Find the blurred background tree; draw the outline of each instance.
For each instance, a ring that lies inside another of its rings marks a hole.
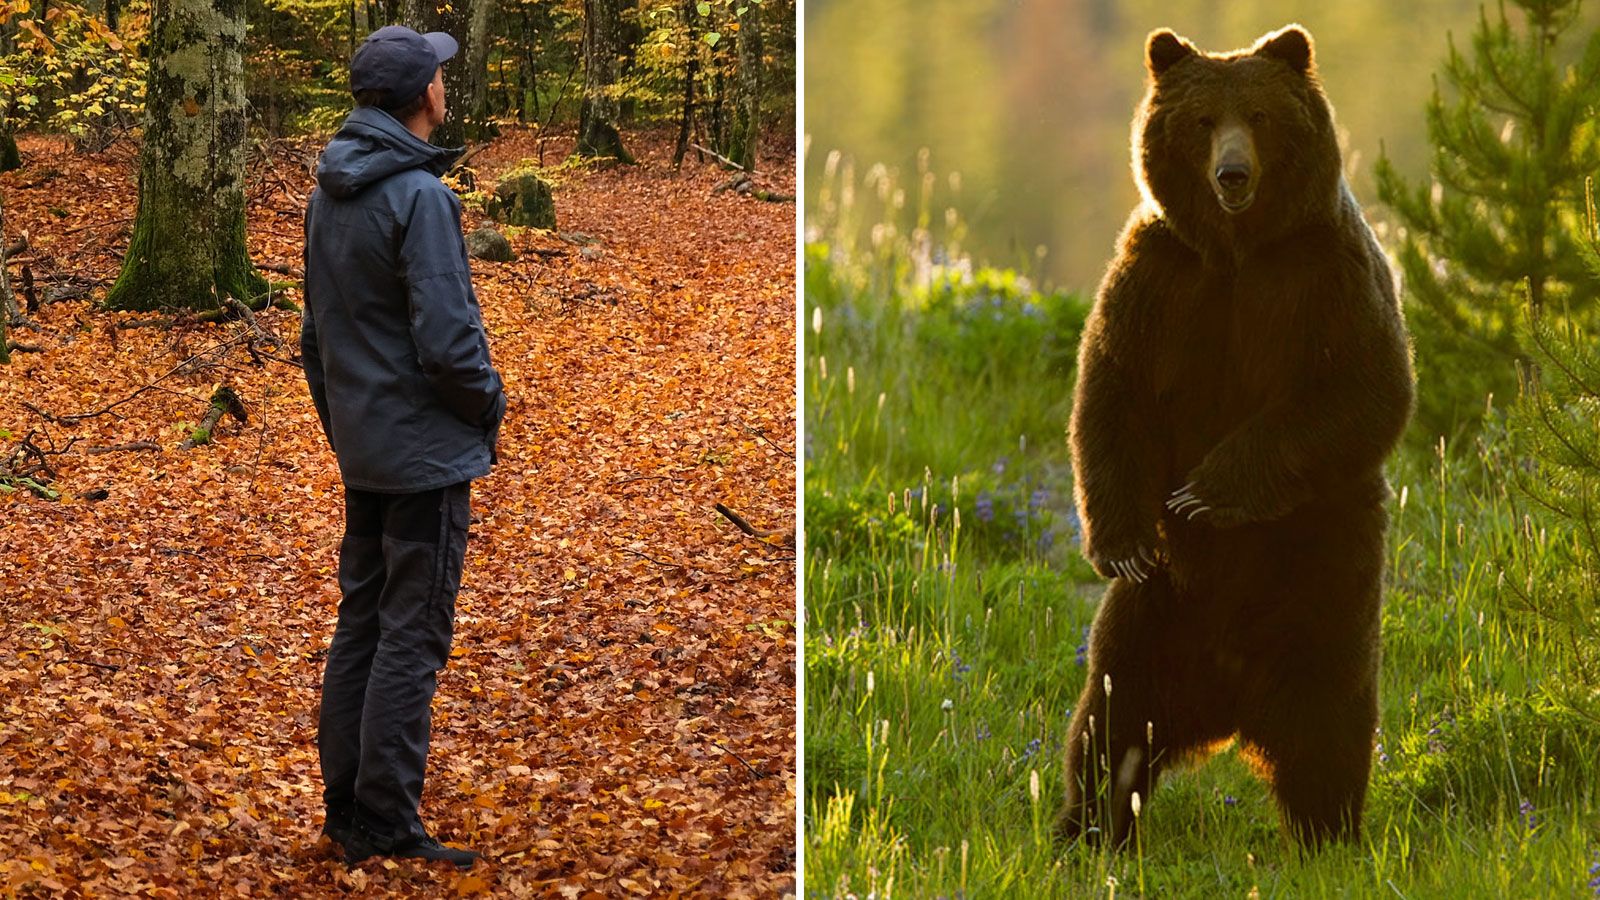
[[[1428,435],[1457,433],[1481,420],[1490,396],[1510,401],[1516,389],[1515,363],[1524,353],[1517,327],[1526,303],[1535,313],[1553,307],[1580,323],[1590,321],[1600,283],[1580,252],[1584,179],[1600,170],[1600,134],[1594,121],[1600,98],[1600,33],[1583,23],[1578,0],[1516,0],[1481,14],[1465,54],[1451,40],[1441,79],[1426,106],[1427,135],[1433,148],[1429,179],[1406,179],[1386,155],[1376,166],[1378,195],[1402,226],[1394,238],[1410,308],[1409,322],[1416,343],[1419,380],[1450,387],[1423,393],[1417,417]]]

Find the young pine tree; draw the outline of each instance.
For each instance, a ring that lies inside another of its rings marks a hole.
[[[1517,328],[1524,302],[1536,310],[1556,308],[1586,323],[1595,307],[1600,281],[1583,263],[1578,248],[1584,178],[1600,169],[1600,133],[1595,112],[1600,106],[1600,31],[1581,13],[1579,0],[1515,0],[1500,3],[1493,18],[1483,10],[1468,51],[1460,52],[1452,39],[1442,75],[1450,90],[1436,88],[1425,113],[1433,153],[1430,180],[1413,186],[1382,157],[1376,167],[1379,197],[1392,211],[1400,227],[1398,250],[1422,390],[1417,419],[1425,442],[1475,426],[1486,407],[1487,394],[1509,399],[1516,386],[1515,364],[1525,353]]]
[[[1540,618],[1565,671],[1549,673],[1600,707],[1600,643],[1600,342],[1593,331],[1571,317],[1530,310],[1520,334],[1534,364],[1524,368],[1522,391],[1510,417],[1518,494],[1527,501],[1528,513],[1518,545],[1522,566],[1520,576],[1507,579],[1508,596]],[[1583,242],[1578,248],[1578,260],[1600,279],[1600,229],[1591,191],[1586,194]]]

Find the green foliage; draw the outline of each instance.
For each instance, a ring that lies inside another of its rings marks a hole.
[[[1520,14],[1514,21],[1502,3],[1493,18],[1483,11],[1465,54],[1452,41],[1443,73],[1449,94],[1437,88],[1427,107],[1428,133],[1433,146],[1432,181],[1412,186],[1385,157],[1377,165],[1379,195],[1402,223],[1398,247],[1416,346],[1419,381],[1452,387],[1424,394],[1417,419],[1425,441],[1480,422],[1487,394],[1510,399],[1516,386],[1514,363],[1525,351],[1515,332],[1521,305],[1564,310],[1586,321],[1593,311],[1600,282],[1586,269],[1577,250],[1582,223],[1577,211],[1585,176],[1600,169],[1600,132],[1592,115],[1600,99],[1600,34],[1579,24],[1579,0],[1513,0]]]
[[[1530,579],[1511,578],[1510,592],[1520,606],[1561,639],[1558,674],[1569,684],[1588,687],[1596,693],[1585,707],[1600,720],[1600,343],[1576,316],[1561,316],[1552,310],[1528,316],[1521,331],[1523,343],[1532,352],[1532,364],[1526,369],[1524,389],[1512,412],[1510,424],[1521,463],[1515,470],[1514,484],[1528,505],[1529,517],[1522,539],[1528,553],[1544,553],[1557,561],[1556,576],[1535,583]],[[1600,277],[1600,226],[1591,195],[1587,205],[1581,259]]]
[[[122,33],[114,32],[81,4],[52,0],[47,15],[48,31],[23,16],[31,11],[28,0],[9,4],[0,3],[0,27],[10,21],[20,27],[13,52],[0,57],[0,84],[7,88],[9,115],[16,126],[45,128],[70,135],[81,148],[98,151],[131,129],[142,115],[147,63],[127,44],[142,37],[146,23],[142,3],[129,8]]]

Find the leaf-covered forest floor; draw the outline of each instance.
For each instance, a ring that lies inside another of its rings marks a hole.
[[[322,816],[315,738],[321,668],[337,612],[336,555],[342,524],[342,487],[297,366],[299,314],[273,308],[258,319],[284,346],[257,346],[242,323],[117,328],[140,318],[94,307],[116,273],[135,209],[137,148],[125,143],[90,157],[51,137],[24,136],[25,168],[1,176],[9,241],[26,228],[31,241],[10,272],[29,264],[37,291],[93,287],[88,297],[45,304],[11,340],[39,346],[0,370],[0,452],[26,470],[42,459],[10,456],[24,441],[44,451],[56,503],[23,487],[0,497],[0,895],[238,895],[771,896],[794,889],[794,552],[741,534],[712,508],[721,501],[760,528],[792,530],[795,490],[794,206],[713,191],[728,175],[692,158],[674,174],[667,134],[631,136],[640,166],[559,169],[557,232],[511,229],[517,262],[472,264],[494,356],[512,397],[496,470],[474,486],[474,517],[451,662],[440,678],[423,818],[441,838],[483,850],[487,858],[465,876],[445,865],[373,860],[349,871],[319,838]],[[298,269],[302,211],[318,141],[281,142],[251,158],[249,242],[256,262]],[[232,386],[248,405],[248,421],[223,420],[209,445],[180,450],[217,383]],[[484,188],[517,161],[540,155],[530,134],[512,132],[472,161]],[[790,146],[766,160],[761,185],[794,194]],[[571,142],[552,137],[543,150],[547,164],[565,159]],[[51,418],[101,410],[155,384],[107,413],[70,422]],[[95,452],[139,441],[157,448]],[[469,200],[467,230],[483,219]]]

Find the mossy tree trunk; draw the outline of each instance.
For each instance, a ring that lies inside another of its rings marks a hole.
[[[266,293],[267,285],[251,265],[245,241],[245,199],[246,107],[242,55],[245,39],[245,0],[155,0],[152,17],[144,131],[140,154],[139,203],[130,244],[120,275],[105,299],[107,308],[133,310],[182,308],[204,310],[219,308],[219,294],[229,294],[249,304]]]
[[[739,72],[736,88],[736,102],[729,135],[728,156],[751,174],[755,173],[760,121],[760,104],[763,68],[763,51],[761,21],[761,6],[752,2],[738,18],[737,47]]]
[[[616,93],[619,71],[620,0],[584,0],[584,53],[585,83],[580,115],[576,155],[594,157],[613,157],[625,163],[633,164],[634,160],[624,147],[615,123],[619,120],[619,105]]]

